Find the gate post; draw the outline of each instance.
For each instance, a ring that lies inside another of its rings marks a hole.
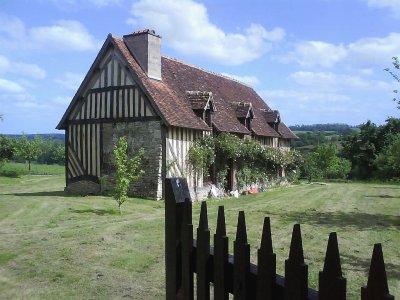
[[[190,195],[186,179],[180,178],[166,178],[165,181],[165,257],[166,279],[166,299],[169,300],[182,299],[182,289],[182,262],[181,247],[182,243],[181,230],[183,224],[185,200],[190,200]],[[191,210],[188,217],[191,224]]]

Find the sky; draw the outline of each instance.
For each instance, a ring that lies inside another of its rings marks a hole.
[[[283,121],[289,125],[327,123],[345,123],[356,126],[369,120],[377,124],[383,124],[388,117],[399,117],[400,112],[393,101],[393,91],[399,85],[384,69],[392,66],[392,57],[400,55],[400,0],[258,0],[254,1],[216,0],[141,0],[137,1],[119,0],[0,0],[0,114],[4,116],[0,124],[0,133],[10,134],[31,133],[59,133],[55,128],[69,104],[109,33],[121,36],[145,28],[154,29],[162,38],[162,54],[175,58],[211,71],[224,74],[251,85],[272,108],[279,110]]]

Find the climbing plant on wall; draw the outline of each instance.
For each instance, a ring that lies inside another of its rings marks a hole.
[[[236,177],[239,186],[249,185],[251,183],[261,182],[276,177],[277,171],[282,168],[288,171],[292,171],[296,169],[299,162],[299,154],[293,150],[282,150],[278,148],[266,147],[251,139],[242,139],[234,135],[227,133],[223,133],[216,136],[207,136],[197,140],[189,150],[189,162],[196,171],[198,175],[207,172],[210,165],[215,161],[217,182],[223,185],[229,166],[235,164],[237,170]]]

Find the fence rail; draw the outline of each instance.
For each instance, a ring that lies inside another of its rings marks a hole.
[[[339,300],[346,299],[346,280],[342,275],[338,245],[336,233],[330,233],[323,270],[319,274],[319,291],[308,288],[308,267],[304,261],[300,224],[294,224],[288,260],[285,261],[285,277],[276,274],[276,256],[273,252],[271,234],[270,221],[268,217],[264,218],[264,223],[260,248],[258,250],[258,265],[250,263],[250,246],[247,242],[247,234],[244,211],[239,211],[236,236],[234,243],[234,257],[228,254],[228,238],[226,234],[224,207],[220,205],[218,212],[216,233],[213,235],[214,247],[210,247],[210,231],[208,227],[208,219],[206,202],[202,202],[199,223],[197,230],[197,239],[193,239],[192,208],[189,191],[186,180],[181,178],[167,178],[165,186],[166,192],[165,216],[166,258],[166,300],[179,299],[189,300],[194,299],[194,273],[197,273],[196,284],[196,299],[210,299],[210,283],[213,283],[214,299],[229,299],[229,294],[233,294],[235,299],[318,300]],[[375,244],[372,256],[367,285],[361,288],[361,300],[394,300],[394,296],[389,294],[385,268],[381,244]]]

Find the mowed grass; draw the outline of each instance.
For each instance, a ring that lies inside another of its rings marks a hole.
[[[122,215],[119,215],[117,205],[111,198],[98,196],[80,197],[64,195],[64,179],[62,175],[49,176],[26,176],[4,180],[0,176],[0,299],[57,299],[61,298],[84,299],[165,299],[164,240],[164,203],[132,198],[122,206]],[[344,275],[348,280],[349,299],[359,299],[360,286],[366,285],[371,255],[374,243],[382,242],[390,291],[398,299],[400,294],[400,186],[375,184],[333,184],[321,185],[315,184],[280,188],[267,192],[234,199],[208,200],[209,223],[210,229],[214,234],[218,207],[224,204],[231,252],[236,229],[237,215],[240,210],[245,210],[249,242],[252,247],[252,259],[255,263],[257,248],[260,242],[263,219],[266,215],[271,217],[274,250],[277,254],[277,268],[279,274],[283,274],[284,262],[288,254],[293,223],[301,223],[305,256],[310,271],[309,280],[312,287],[317,287],[318,273],[322,268],[329,232],[337,231]],[[200,205],[193,203],[193,224],[197,227]]]
[[[30,172],[28,163],[23,163],[7,162],[0,170],[0,176],[17,177],[20,175],[28,175],[26,174],[35,175],[65,175],[65,170],[64,166],[58,165],[53,165],[39,164],[31,163],[31,168]]]

